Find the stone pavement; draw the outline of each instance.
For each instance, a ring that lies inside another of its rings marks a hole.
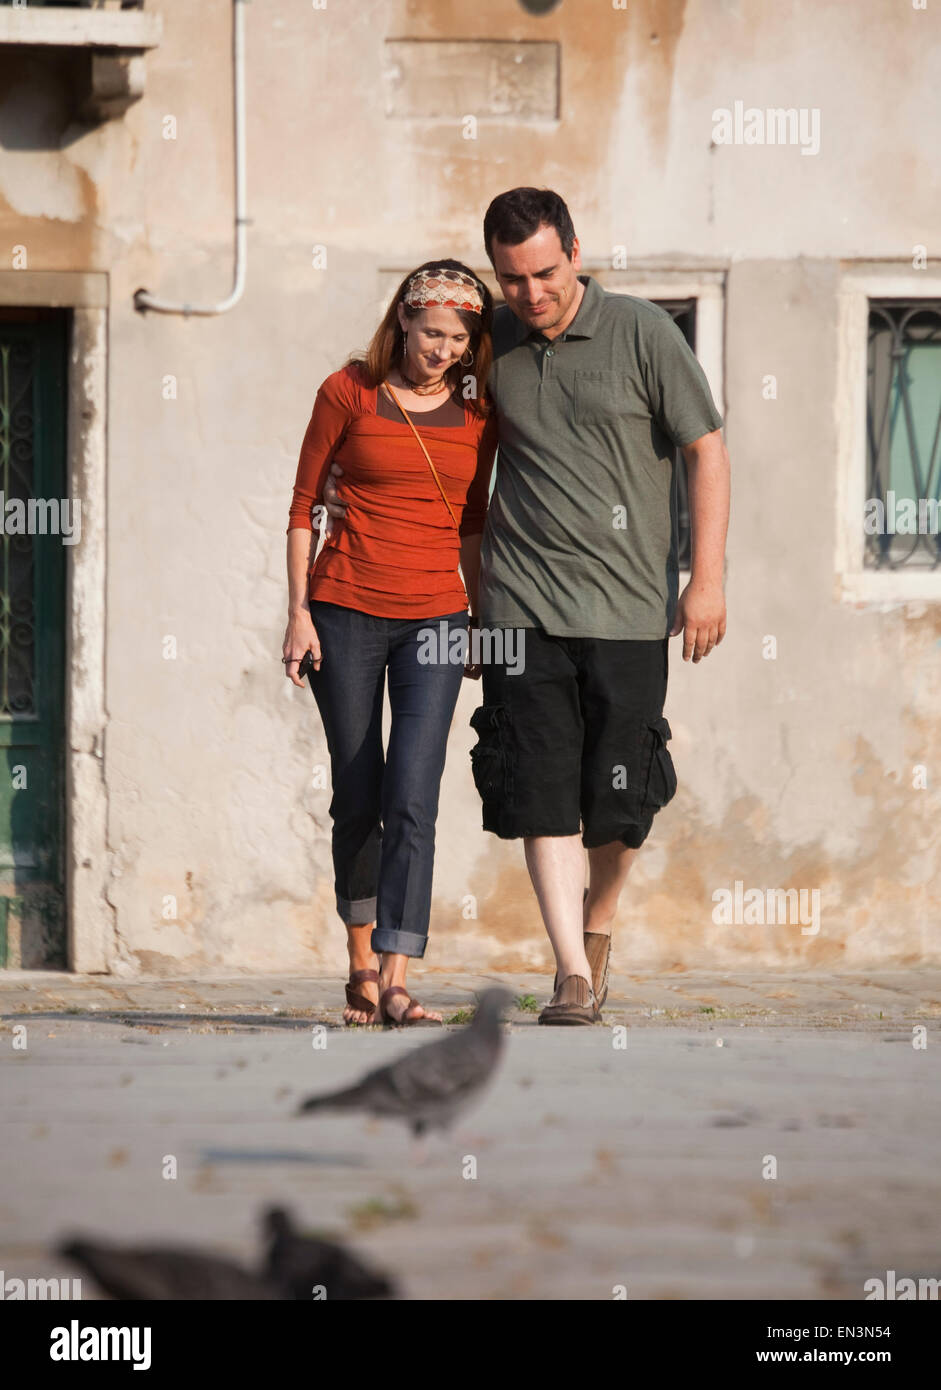
[[[726,1018],[748,1026],[850,1027],[941,1018],[941,966],[914,969],[844,973],[798,972],[627,974],[612,973],[604,1020],[636,1027],[707,1026]],[[141,977],[130,980],[100,975],[83,976],[48,972],[0,971],[0,1018],[39,1012],[110,1015],[149,1014],[164,1026],[194,1026],[197,1015],[208,1028],[218,1019],[218,1027],[278,1027],[278,1020],[298,1015],[337,1026],[342,1022],[343,980],[338,977],[313,979],[250,975],[174,979]],[[504,984],[519,997],[529,996],[541,1005],[551,994],[550,974],[468,975],[412,966],[409,982],[424,1003],[448,1016],[472,1004],[477,991],[492,981]],[[535,1022],[535,1014],[521,1012],[516,1023]]]
[[[501,977],[521,1002],[509,1021],[506,1055],[492,1084],[456,1133],[432,1137],[423,1163],[402,1127],[353,1115],[293,1116],[300,1096],[342,1085],[399,1051],[428,1043],[436,1034],[337,1028],[342,998],[340,981],[259,978],[121,981],[7,972],[0,980],[0,1098],[5,1162],[0,1169],[0,1268],[7,1279],[76,1274],[50,1249],[75,1229],[115,1240],[191,1242],[249,1263],[258,1255],[257,1212],[274,1200],[290,1207],[305,1226],[339,1237],[400,1279],[405,1297],[436,1299],[608,1299],[623,1285],[629,1298],[863,1298],[866,1279],[941,1277],[937,1216],[941,1203],[941,971],[841,975],[677,975],[614,979],[603,1028],[539,1029],[530,1002],[546,998],[548,975]],[[413,983],[424,1002],[460,1019],[482,979],[415,969]],[[14,1028],[26,1026],[27,1048],[14,1049]],[[179,1167],[175,1180],[163,1177],[171,1154]],[[911,1046],[922,1025],[927,1046]]]

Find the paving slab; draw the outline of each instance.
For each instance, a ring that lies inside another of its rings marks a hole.
[[[5,1162],[0,1170],[0,1268],[8,1279],[75,1275],[51,1250],[75,1229],[122,1242],[185,1240],[250,1264],[258,1255],[258,1213],[271,1201],[288,1205],[306,1227],[339,1237],[401,1280],[403,1296],[422,1299],[608,1299],[623,1285],[630,1299],[863,1298],[867,1278],[941,1278],[937,1214],[941,1206],[941,978],[913,971],[845,975],[617,977],[601,1028],[545,1029],[527,1005],[547,997],[548,975],[505,977],[521,1005],[510,1016],[505,1057],[490,1088],[456,1133],[432,1137],[423,1156],[401,1126],[353,1115],[293,1116],[302,1095],[339,1086],[431,1035],[340,1027],[341,981],[272,979],[133,980],[9,974],[0,983],[0,1092]],[[472,1005],[481,978],[415,971],[422,999],[452,1016]],[[178,1176],[164,1177],[172,1155]]]

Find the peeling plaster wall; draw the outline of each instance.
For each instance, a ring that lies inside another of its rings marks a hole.
[[[224,0],[192,5],[163,0],[164,42],[147,57],[146,96],[122,118],[93,131],[69,124],[65,68],[55,57],[1,58],[0,254],[25,243],[31,269],[108,270],[112,281],[108,342],[107,835],[115,932],[108,959],[117,972],[340,969],[345,937],[333,911],[328,791],[313,786],[312,770],[328,758],[312,698],[282,678],[285,525],[297,454],[317,385],[372,329],[382,298],[380,270],[406,267],[440,251],[485,267],[480,228],[485,203],[500,189],[531,182],[557,187],[570,203],[587,261],[600,266],[623,243],[632,262],[728,264],[725,349],[727,431],[734,477],[726,643],[700,667],[683,666],[675,642],[668,706],[681,789],[640,855],[616,926],[615,966],[877,965],[941,957],[932,881],[939,867],[937,709],[941,607],[848,605],[834,598],[837,300],[841,259],[891,258],[903,267],[937,228],[938,16],[877,3],[768,5],[637,0],[625,10],[568,3],[539,20],[505,0],[435,3],[246,7],[249,252],[247,292],[234,310],[213,320],[135,314],[134,289],[202,303],[228,294],[232,272],[231,6]],[[548,963],[549,953],[518,845],[484,836],[467,756],[479,686],[464,683],[442,787],[430,966],[498,970]],[[475,141],[462,138],[461,118],[412,120],[386,116],[385,39],[558,41],[561,119],[481,119]],[[821,149],[711,147],[713,108],[748,104],[821,108]],[[711,894],[739,878],[748,886],[820,888],[822,929],[714,925]],[[911,791],[912,763],[929,765],[929,791]],[[761,377],[777,374],[778,400],[762,399]],[[778,660],[761,659],[764,635],[777,636]],[[162,139],[164,117],[177,117],[178,139]],[[327,269],[312,268],[314,246],[327,247]],[[165,637],[176,639],[177,659],[163,659]]]

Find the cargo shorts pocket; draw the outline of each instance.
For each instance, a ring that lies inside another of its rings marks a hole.
[[[478,735],[478,741],[470,751],[474,782],[483,801],[502,800],[512,793],[512,743],[508,711],[504,703],[480,706],[471,717],[470,723]]]
[[[643,808],[645,813],[652,814],[668,803],[677,791],[677,780],[674,766],[667,744],[672,735],[668,721],[661,717],[646,722],[641,730],[643,754],[641,764],[643,779]]]

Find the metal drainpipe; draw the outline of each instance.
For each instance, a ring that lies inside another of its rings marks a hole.
[[[233,286],[229,295],[217,303],[204,305],[172,302],[153,295],[145,289],[138,289],[133,296],[135,309],[185,315],[213,315],[225,312],[235,305],[241,297],[245,288],[246,267],[247,223],[245,189],[245,107],[243,9],[248,0],[233,0],[233,53],[234,85],[235,163],[235,265]]]

